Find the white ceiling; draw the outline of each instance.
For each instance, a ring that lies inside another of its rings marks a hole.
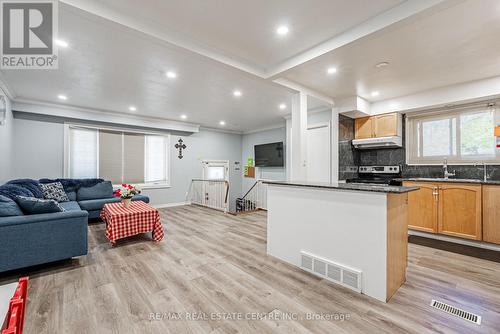
[[[65,104],[81,107],[127,113],[130,105],[136,106],[138,110],[134,114],[178,120],[181,114],[186,114],[191,121],[203,126],[220,128],[219,120],[226,121],[225,129],[244,131],[271,126],[284,122],[283,116],[289,112],[278,108],[280,102],[290,105],[291,92],[280,85],[264,80],[197,54],[173,46],[67,5],[60,4],[60,37],[70,43],[69,49],[59,49],[59,70],[17,70],[2,71],[2,75],[16,96],[16,100],[31,100],[60,103],[57,94],[64,94],[69,97]],[[165,76],[166,70],[173,70],[179,75],[174,81]],[[233,89],[239,89],[244,94],[239,98],[233,98]]]
[[[220,128],[219,120],[226,121],[225,129],[245,132],[282,124],[284,116],[290,112],[292,91],[271,81],[278,79],[306,86],[330,99],[356,95],[377,101],[443,86],[500,75],[500,4],[498,0],[324,0],[298,1],[282,0],[264,1],[222,0],[202,1],[62,0],[60,4],[59,37],[69,42],[70,48],[60,50],[59,70],[45,71],[34,70],[0,71],[0,77],[14,93],[15,100],[23,100],[62,103],[56,96],[63,93],[69,97],[64,104],[96,110],[129,113],[128,107],[133,104],[138,110],[132,114],[176,120],[185,113],[189,121],[203,126]],[[282,23],[290,25],[290,34],[284,38],[277,38],[275,28]],[[178,78],[170,80],[164,76],[167,69],[177,72]],[[330,65],[338,68],[336,76],[326,76],[326,70]],[[234,98],[231,93],[235,88],[243,91],[243,97]],[[373,66],[382,61],[389,61],[389,66],[378,69]],[[369,95],[374,89],[381,92],[375,99]],[[288,110],[279,110],[279,103],[287,103]]]
[[[300,65],[283,74],[289,80],[295,81],[333,98],[359,95],[370,101],[378,101],[444,86],[500,75],[500,2],[496,0],[451,1],[452,5],[429,15],[421,15],[384,29]],[[326,75],[326,69],[332,65],[338,69],[337,74],[330,76]],[[390,62],[389,66],[376,69],[375,64],[383,61]],[[376,98],[371,96],[371,91],[379,91],[380,95]]]
[[[300,1],[280,0],[214,0],[206,1],[194,0],[172,1],[146,0],[62,0],[78,7],[107,18],[135,26],[145,31],[160,31],[167,40],[179,41],[193,49],[203,50],[207,53],[215,53],[261,71],[266,71],[284,61],[317,45],[405,1],[403,0],[315,0]],[[279,25],[289,26],[290,32],[286,37],[277,36],[275,32]]]

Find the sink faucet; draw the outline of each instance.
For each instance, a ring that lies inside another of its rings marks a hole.
[[[487,168],[487,167],[486,163],[482,162],[484,163],[475,163],[474,166],[481,165],[483,166],[483,181],[486,182],[488,181]]]
[[[444,178],[446,180],[448,180],[450,176],[453,177],[457,174],[456,173],[454,170],[453,173],[448,172],[448,162],[446,157],[443,162]]]

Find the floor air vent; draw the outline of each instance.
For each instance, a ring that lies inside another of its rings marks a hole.
[[[479,325],[481,324],[481,316],[476,315],[472,313],[465,311],[455,307],[436,300],[432,300],[431,305],[433,307],[443,311],[449,314],[456,316],[465,320],[476,324]]]
[[[301,267],[306,270],[316,275],[327,279],[331,281],[342,285],[358,292],[362,292],[361,279],[361,271],[346,267],[342,265],[333,262],[305,252],[301,252]]]

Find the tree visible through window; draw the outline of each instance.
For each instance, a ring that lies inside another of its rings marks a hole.
[[[409,164],[430,164],[441,163],[445,157],[451,163],[494,162],[500,161],[496,151],[494,134],[495,120],[497,111],[493,108],[476,109],[465,110],[428,115],[409,116],[407,126],[407,159]]]

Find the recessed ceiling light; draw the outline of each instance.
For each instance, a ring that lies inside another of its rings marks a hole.
[[[237,90],[235,90],[234,92],[233,90],[233,95],[236,97],[240,97],[242,95],[241,91]]]
[[[177,76],[177,74],[176,73],[172,71],[168,71],[167,73],[166,71],[166,76],[171,79],[175,79]]]
[[[221,121],[218,123],[222,126],[226,125],[226,122],[225,121]]]
[[[337,69],[335,67],[331,67],[327,69],[327,73],[331,75],[331,74],[335,74],[337,71]]]
[[[187,115],[184,115],[184,114],[179,117],[182,119],[187,119]]]
[[[371,94],[372,97],[376,97],[380,95],[380,92],[378,91],[373,91]]]
[[[69,45],[66,41],[58,39],[55,39],[54,41],[56,45],[61,46],[59,47],[67,48]]]
[[[281,110],[285,110],[287,107],[287,105],[283,103],[279,105],[279,109]]]
[[[379,64],[378,62],[375,66],[376,68],[380,68],[388,66],[390,64],[387,62],[380,62]]]
[[[67,100],[67,96],[62,94],[61,94],[57,96],[59,97],[58,98],[61,100]]]
[[[135,111],[138,109],[134,106],[130,106],[129,109],[131,111]]]
[[[283,36],[287,35],[289,32],[289,28],[287,26],[283,25],[281,26],[279,26],[276,31],[278,35]]]

